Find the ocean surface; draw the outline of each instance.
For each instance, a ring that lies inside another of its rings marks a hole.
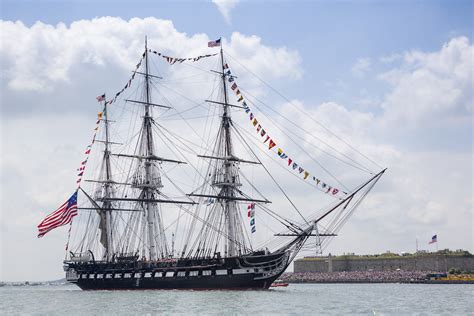
[[[181,290],[115,291],[82,291],[73,285],[29,286],[8,286],[0,287],[0,315],[9,315],[153,315],[157,314],[206,315],[212,314],[225,315],[474,315],[474,285],[400,284],[291,284],[285,288],[278,288],[266,291],[185,291]]]

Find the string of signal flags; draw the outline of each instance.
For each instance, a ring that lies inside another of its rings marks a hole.
[[[250,108],[241,92],[227,63],[224,66],[224,74],[231,85],[230,87],[237,97],[237,102],[241,103],[244,109],[245,113],[249,115],[250,122],[255,128],[257,133],[262,139],[263,143],[268,144],[268,149],[274,151],[278,157],[285,161],[288,167],[302,176],[304,180],[311,180],[317,189],[327,194],[340,198],[348,193],[328,184],[312,174],[300,165],[283,150],[269,134],[267,130],[261,125]],[[201,55],[193,57],[180,58],[169,56],[157,51],[149,49],[148,52],[152,53],[164,59],[168,64],[173,65],[177,63],[190,62],[196,62],[200,60],[218,55],[218,53]],[[144,52],[136,66],[131,77],[126,84],[111,100],[104,101],[105,95],[97,97],[98,102],[105,101],[105,105],[112,104],[126,89],[130,87],[133,80],[144,59],[146,52]],[[221,47],[221,39],[208,42],[208,47]],[[90,152],[90,147],[86,152]],[[87,163],[87,158],[83,162]],[[80,183],[80,178],[77,182]]]

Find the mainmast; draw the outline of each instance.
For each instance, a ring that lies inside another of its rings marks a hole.
[[[201,230],[199,244],[196,250],[196,255],[217,255],[216,251],[219,245],[222,245],[225,257],[232,257],[251,252],[252,250],[249,240],[248,235],[246,236],[245,228],[239,208],[239,203],[245,202],[270,203],[267,199],[256,199],[249,197],[238,188],[242,186],[240,181],[239,168],[239,163],[261,164],[257,162],[245,160],[235,156],[231,132],[233,128],[230,110],[231,107],[241,107],[229,103],[227,92],[227,81],[230,75],[224,60],[222,46],[220,51],[221,67],[221,71],[215,73],[221,74],[222,84],[222,102],[218,101],[206,100],[208,102],[222,105],[222,115],[215,146],[212,155],[198,155],[198,157],[214,160],[210,165],[212,169],[210,186],[213,188],[210,192],[204,189],[200,194],[192,193],[188,196],[200,197],[204,197],[212,201],[213,209],[207,216],[207,220],[216,227],[222,227],[222,235],[226,237],[222,243],[207,231],[205,227]]]
[[[227,159],[222,160],[222,165],[216,171],[212,185],[220,188],[219,196],[225,198],[222,202],[226,225],[227,241],[225,249],[225,254],[230,257],[238,255],[236,248],[236,241],[242,239],[237,236],[238,222],[237,217],[240,216],[237,203],[235,199],[236,195],[235,193],[236,187],[241,185],[235,165],[236,162],[230,159],[234,156],[230,129],[231,125],[231,120],[228,101],[226,82],[225,66],[222,46],[220,52],[221,61],[223,96],[224,99],[222,104],[223,108],[223,112],[221,124],[220,142],[219,154]]]
[[[144,102],[131,101],[144,105],[145,110],[139,147],[139,152],[137,158],[139,158],[139,167],[133,181],[133,187],[142,189],[138,201],[144,210],[143,216],[145,225],[143,228],[146,232],[144,237],[146,240],[142,249],[142,257],[148,256],[149,260],[157,260],[159,255],[162,259],[168,257],[169,252],[160,211],[157,197],[162,187],[161,176],[155,161],[168,161],[155,156],[154,144],[152,126],[153,122],[153,118],[151,114],[151,106],[157,106],[167,108],[169,107],[153,104],[151,99],[150,80],[149,67],[147,40],[145,38],[145,51],[144,55],[145,67],[145,73],[143,74],[145,79],[145,98]]]
[[[227,97],[226,79],[225,72],[222,45],[220,51],[221,60],[222,78],[224,102],[223,106],[222,127],[224,134],[224,144],[223,157],[232,157],[233,153],[230,130],[230,123],[231,121]],[[236,227],[235,218],[237,210],[236,202],[232,200],[226,199],[224,202],[224,212],[226,219],[228,236],[230,237],[227,241],[227,256],[236,256],[235,245],[236,235],[235,231]],[[234,192],[235,178],[231,181],[232,174],[230,165],[234,163],[229,161],[224,161],[224,182],[226,185],[222,186],[222,195],[231,198],[235,196]]]

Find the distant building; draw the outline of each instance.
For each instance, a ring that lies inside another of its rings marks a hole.
[[[294,272],[330,272],[353,271],[394,271],[398,270],[409,271],[447,271],[452,268],[458,269],[462,271],[474,271],[474,256],[466,251],[458,250],[454,252],[447,250],[443,250],[436,253],[420,253],[412,254],[404,253],[401,255],[388,252],[380,255],[347,255],[337,256],[317,257],[307,257],[295,260],[294,265]]]

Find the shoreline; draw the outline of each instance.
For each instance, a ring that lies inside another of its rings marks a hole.
[[[330,280],[325,280],[323,281],[284,281],[290,284],[398,284],[396,283],[403,284],[474,284],[474,281],[464,280],[427,280],[395,281],[389,280],[385,281],[371,280],[340,280],[336,281]]]
[[[342,271],[340,272],[302,272],[284,273],[281,277],[282,281],[289,283],[300,284],[310,283],[315,284],[329,284],[333,283],[348,284],[352,283],[356,284],[385,283],[422,284],[474,284],[474,275],[470,274],[458,275],[447,275],[446,273],[437,271]]]

